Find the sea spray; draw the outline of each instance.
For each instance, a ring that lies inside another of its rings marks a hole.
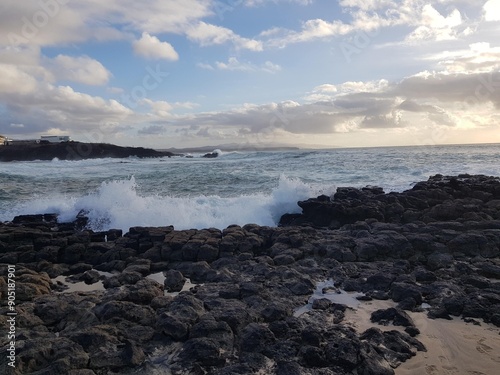
[[[277,186],[269,193],[258,193],[233,197],[223,197],[216,195],[181,196],[159,195],[139,195],[137,180],[133,177],[128,179],[103,182],[97,190],[89,194],[79,197],[57,196],[40,199],[24,204],[19,213],[58,213],[60,221],[72,221],[81,210],[88,216],[90,229],[98,231],[116,228],[126,231],[133,226],[161,226],[172,225],[177,229],[199,229],[211,227],[222,229],[232,224],[244,225],[250,223],[271,226],[275,226],[284,213],[300,212],[298,201],[318,195],[318,190],[296,178],[290,178],[280,175]]]

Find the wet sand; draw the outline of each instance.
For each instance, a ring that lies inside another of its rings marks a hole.
[[[480,327],[471,323],[466,323],[459,318],[450,321],[441,319],[432,320],[427,318],[425,311],[417,313],[408,313],[414,321],[416,326],[422,333],[416,337],[426,346],[428,352],[417,352],[416,356],[395,369],[396,375],[495,375],[500,374],[500,328],[481,322]],[[379,309],[394,307],[395,303],[391,301],[372,301],[363,303],[355,310],[349,310],[344,321],[360,332],[374,326],[384,330],[403,330],[403,327],[389,326],[384,326],[369,322],[371,313]]]
[[[500,328],[481,322],[481,326],[463,322],[459,317],[451,321],[441,319],[433,320],[427,318],[425,313],[412,313],[411,315],[417,327],[422,331],[417,338],[428,348],[426,353],[419,352],[416,357],[405,363],[395,370],[397,375],[415,375],[419,374],[440,375],[493,375],[500,374]]]

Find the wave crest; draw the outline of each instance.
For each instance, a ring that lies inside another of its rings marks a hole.
[[[97,190],[90,194],[77,197],[57,196],[31,201],[16,209],[14,215],[33,213],[58,213],[60,221],[72,221],[80,211],[84,210],[89,218],[89,225],[91,229],[98,231],[116,228],[126,231],[133,226],[161,226],[172,225],[177,229],[199,229],[213,227],[222,229],[232,224],[244,225],[251,223],[268,226],[275,226],[284,213],[301,212],[297,202],[319,194],[317,190],[298,179],[281,175],[277,185],[270,193],[261,193],[231,197],[223,197],[216,195],[203,195],[184,197],[176,196],[140,195],[135,178],[103,182]]]

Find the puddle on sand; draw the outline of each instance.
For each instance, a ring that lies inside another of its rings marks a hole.
[[[314,300],[325,298],[328,299],[334,303],[348,306],[355,309],[362,303],[356,298],[364,295],[364,293],[354,292],[347,292],[343,290],[336,288],[333,280],[330,279],[325,281],[317,283],[316,288],[312,295],[309,299],[307,304],[295,310],[293,316],[298,317],[307,312],[312,310],[312,304]]]
[[[84,281],[76,282],[69,281],[67,276],[59,276],[50,280],[54,283],[61,284],[68,288],[61,291],[61,293],[80,292],[105,291],[105,289],[101,280],[95,283],[91,284],[86,284]],[[114,274],[107,272],[97,271],[101,276],[108,277],[114,276]]]
[[[147,278],[155,281],[162,285],[164,285],[165,276],[162,271],[157,273],[151,274],[145,277]]]
[[[77,282],[73,282],[69,280],[67,276],[59,276],[50,280],[54,283],[68,287],[59,293],[81,292],[104,291],[105,289],[102,280],[92,284],[87,284],[83,281]],[[163,286],[165,278],[163,272],[159,272],[146,276],[146,278],[153,280],[157,282]],[[185,283],[181,291],[187,291],[198,285],[193,283],[187,278]],[[118,275],[117,274],[106,272],[101,271],[97,271],[100,275],[106,278]],[[166,291],[163,293],[167,296],[176,296],[181,292],[170,292]]]
[[[165,276],[162,271],[157,273],[149,275],[145,277],[148,278],[157,282],[161,285],[164,285]],[[185,284],[183,286],[181,290],[181,292],[186,291],[190,290],[197,285],[203,285],[201,284],[196,284],[192,283],[190,279],[186,278]],[[165,290],[164,295],[167,296],[177,296],[180,292],[169,292]]]

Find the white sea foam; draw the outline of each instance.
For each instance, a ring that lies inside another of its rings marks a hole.
[[[298,180],[281,175],[277,187],[270,193],[260,193],[235,197],[205,196],[165,196],[155,195],[141,196],[138,192],[138,187],[134,177],[124,180],[115,180],[102,183],[98,190],[90,194],[77,197],[71,197],[58,195],[34,200],[17,207],[14,214],[57,213],[60,221],[72,221],[81,210],[85,211],[90,220],[90,227],[95,230],[106,230],[112,228],[118,228],[126,231],[133,226],[160,226],[173,225],[177,229],[203,228],[214,227],[222,229],[232,224],[244,225],[250,223],[271,226],[275,226],[283,213],[301,212],[297,202],[319,194],[313,187]]]

